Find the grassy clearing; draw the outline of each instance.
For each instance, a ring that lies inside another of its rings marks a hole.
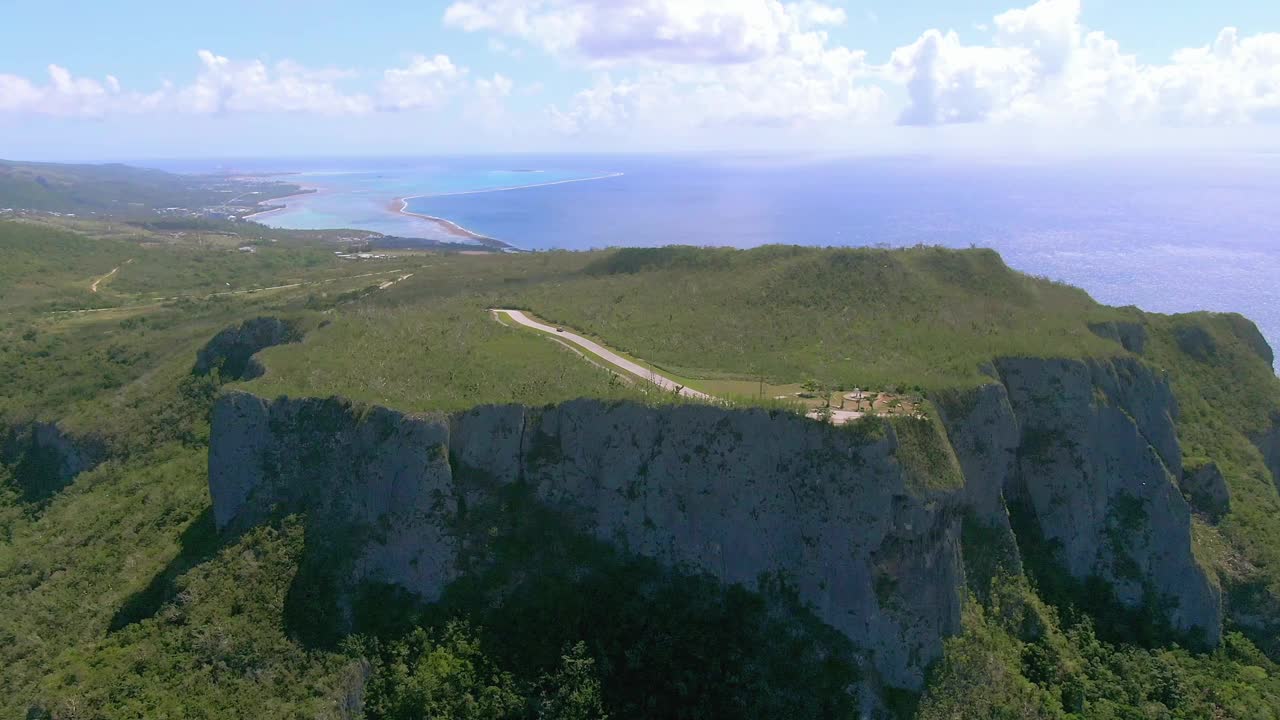
[[[742,402],[770,403],[779,395],[793,396],[803,383],[826,388],[889,390],[902,394],[929,389],[972,386],[987,381],[980,368],[1001,356],[1111,357],[1127,351],[1089,331],[1089,323],[1122,317],[1121,311],[1097,305],[1080,290],[1014,273],[992,251],[904,250],[833,250],[767,247],[749,251],[677,248],[480,257],[443,256],[401,285],[367,301],[372,306],[389,309],[390,324],[405,325],[398,313],[426,315],[472,308],[478,320],[486,307],[516,307],[570,328],[690,388]],[[374,312],[331,342],[318,335],[312,359],[285,359],[301,349],[278,349],[271,356],[288,376],[281,384],[293,393],[326,394],[350,378],[357,388],[372,384],[354,372],[358,362],[343,360],[343,343],[360,342],[369,355],[395,357],[405,372],[434,372],[403,356],[401,336],[375,327],[385,322]],[[491,361],[465,357],[437,344],[431,348],[432,362],[459,364]],[[463,392],[446,405],[493,401],[494,394],[482,391],[470,396]],[[526,396],[559,400],[594,394],[589,383],[556,399],[550,391]],[[395,379],[372,381],[390,388],[364,394],[394,401]],[[419,406],[429,398],[419,387],[404,404]],[[438,332],[432,329],[404,327],[410,333]],[[348,365],[330,374],[326,365]]]
[[[545,318],[609,340],[610,345],[695,379],[703,375],[744,381],[760,377],[781,385],[812,379],[831,386],[885,388],[899,386],[948,387],[981,383],[980,366],[997,356],[1060,356],[1115,355],[1118,348],[1089,332],[1088,320],[1113,315],[1077,289],[1024,276],[1008,269],[994,252],[922,248],[896,251],[864,249],[840,250],[767,247],[749,251],[667,248],[600,252],[578,272],[560,282],[518,286],[498,293],[509,306],[535,310]]]
[[[314,333],[301,345],[275,347],[263,354],[268,373],[244,388],[261,395],[318,396],[335,395],[410,411],[458,411],[480,404],[518,403],[538,406],[573,397],[596,397],[609,400],[645,400],[651,396],[608,371],[583,361],[569,350],[531,332],[521,332],[494,322],[483,306],[464,298],[431,305],[391,309],[364,307],[336,317],[330,325]]]

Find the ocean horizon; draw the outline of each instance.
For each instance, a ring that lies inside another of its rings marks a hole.
[[[762,156],[529,155],[440,158],[267,160],[150,164],[178,171],[280,172],[281,178],[319,189],[317,193],[287,199],[288,209],[254,218],[268,225],[293,228],[355,228],[408,238],[466,240],[430,216],[527,251],[680,244],[746,247],[775,244],[859,247],[929,245],[994,248],[1014,269],[1082,287],[1100,302],[1164,313],[1204,310],[1241,313],[1257,323],[1273,347],[1280,347],[1280,213],[1280,155],[1236,153],[1155,158],[985,160],[920,156],[833,158]]]

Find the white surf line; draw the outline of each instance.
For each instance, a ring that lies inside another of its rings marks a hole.
[[[470,230],[448,219],[431,215],[409,211],[407,202],[408,198],[397,198],[395,202],[399,202],[399,209],[395,211],[397,214],[426,220],[446,227],[446,232],[450,232],[456,236],[478,241],[488,241],[497,242],[507,247],[512,247],[503,241]],[[478,246],[483,246],[480,242],[476,242]]]
[[[602,175],[583,178],[575,178],[539,183],[473,190],[442,193],[429,193],[402,197],[397,199],[404,201],[421,198],[431,198],[513,191],[517,190],[551,186],[565,184],[600,180],[623,176],[623,172],[616,172]]]
[[[682,396],[716,402],[717,398],[684,386],[651,370],[620,356],[595,342],[576,334],[532,320],[519,310],[495,308],[491,310],[496,320],[499,314],[505,314],[517,323],[546,333],[556,339],[576,344],[617,367],[671,392],[676,392]]]

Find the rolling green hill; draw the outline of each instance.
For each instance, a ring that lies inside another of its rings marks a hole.
[[[154,210],[174,207],[192,209],[228,205],[248,211],[260,201],[292,194],[299,190],[298,186],[266,181],[237,183],[209,176],[188,176],[119,164],[85,165],[0,161],[0,208],[127,217],[151,216]]]

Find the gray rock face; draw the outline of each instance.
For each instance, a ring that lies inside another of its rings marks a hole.
[[[1261,453],[1275,483],[1278,490],[1280,490],[1280,414],[1273,414],[1269,430],[1254,436],[1250,439]]]
[[[276,513],[306,512],[328,532],[362,537],[367,551],[354,560],[356,576],[394,581],[432,601],[454,575],[455,545],[446,530],[457,510],[448,455],[448,427],[440,418],[407,415],[380,408],[356,411],[344,401],[312,399],[271,402],[237,391],[223,396],[214,408],[209,460],[210,483],[215,523],[221,529],[244,530]]]
[[[10,468],[25,500],[40,501],[48,498],[71,482],[77,475],[94,467],[104,459],[106,452],[101,442],[93,438],[80,438],[69,435],[55,422],[31,422],[9,428],[0,438],[0,462]]]
[[[1090,330],[1099,336],[1115,341],[1130,352],[1140,355],[1144,353],[1147,340],[1146,328],[1141,324],[1136,322],[1108,321],[1089,325]]]
[[[221,331],[198,351],[196,362],[192,370],[194,374],[205,375],[219,368],[222,380],[246,380],[261,376],[265,368],[252,356],[266,348],[300,340],[303,334],[291,323],[275,317],[258,317]]]
[[[1010,483],[1016,470],[1017,453],[1021,439],[1018,423],[1004,386],[992,383],[973,390],[936,399],[950,441],[966,480],[966,497],[970,509],[988,525],[1009,528],[1009,520],[1004,498],[1004,487]]]
[[[544,503],[567,512],[593,536],[671,565],[749,587],[782,576],[821,619],[840,630],[866,652],[886,683],[919,688],[925,667],[940,654],[942,637],[958,632],[964,580],[958,545],[958,491],[921,497],[907,493],[891,427],[877,440],[789,415],[698,406],[658,408],[580,400],[540,411],[513,406],[479,408],[450,418],[403,416],[383,409],[362,413],[336,400],[267,402],[243,393],[230,393],[216,405],[210,460],[210,483],[218,527],[247,527],[273,512],[306,509],[345,527],[377,528],[363,548],[356,570],[360,578],[396,583],[432,600],[456,574],[460,541],[448,531],[460,505],[475,505],[491,483],[527,482]]]
[[[1230,493],[1225,479],[1216,463],[1209,462],[1197,467],[1184,467],[1181,484],[1184,494],[1193,508],[1215,522],[1219,521],[1230,509]]]
[[[1191,555],[1190,509],[1173,482],[1181,473],[1181,457],[1172,419],[1177,410],[1168,385],[1138,361],[1119,359],[1108,361],[1005,360],[997,363],[1022,435],[1013,483],[1005,487],[1008,499],[1029,509],[1045,541],[1057,544],[1059,558],[1069,573],[1076,578],[1100,577],[1109,583],[1120,603],[1137,608],[1153,593],[1161,601],[1173,603],[1167,617],[1175,629],[1190,633],[1201,631],[1209,645],[1217,645],[1221,634],[1221,600],[1217,589]]]
[[[352,578],[393,583],[433,600],[462,570],[467,539],[458,536],[460,517],[492,496],[494,489],[518,482],[584,532],[633,553],[753,589],[781,576],[816,616],[848,637],[888,685],[919,689],[928,664],[940,655],[943,638],[958,631],[966,581],[959,536],[962,516],[971,515],[1013,539],[1005,497],[1029,507],[1044,539],[1058,544],[1064,569],[1079,578],[1099,576],[1113,583],[1120,601],[1137,607],[1152,593],[1172,604],[1169,620],[1180,630],[1202,629],[1210,643],[1220,636],[1219,596],[1191,555],[1189,508],[1174,484],[1182,469],[1172,419],[1176,410],[1167,385],[1138,361],[1084,362],[1008,360],[998,364],[1002,381],[937,403],[966,484],[960,488],[934,491],[904,459],[893,425],[834,427],[782,413],[701,406],[651,407],[580,400],[544,409],[492,405],[449,416],[406,415],[382,409],[362,409],[338,400],[264,400],[242,393],[228,393],[215,405],[209,467],[215,519],[220,528],[245,528],[276,512],[306,511],[327,531],[358,539]]]

